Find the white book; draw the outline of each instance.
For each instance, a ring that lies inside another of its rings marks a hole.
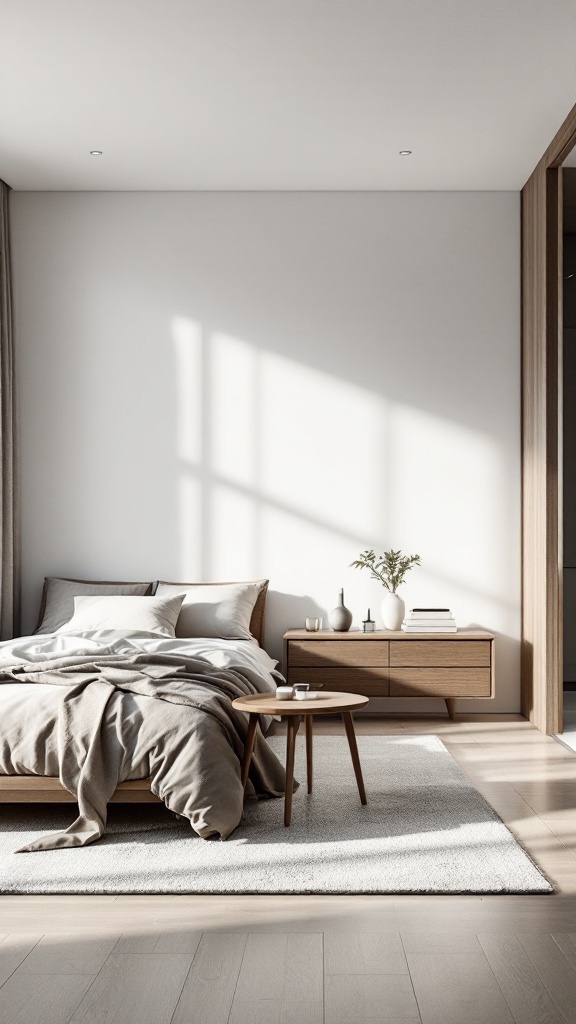
[[[443,626],[415,625],[403,623],[401,627],[401,630],[407,633],[457,633],[457,626],[449,623]]]
[[[404,624],[408,627],[426,629],[432,628],[445,629],[456,626],[456,621],[452,618],[450,619],[428,619],[421,620],[419,619],[405,619]]]

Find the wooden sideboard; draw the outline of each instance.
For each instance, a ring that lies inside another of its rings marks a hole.
[[[408,633],[386,630],[366,634],[358,631],[340,632],[325,630],[314,632],[292,628],[284,634],[283,672],[290,686],[301,681],[309,684],[312,689],[322,688],[356,693],[375,698],[396,697],[438,697],[445,701],[450,717],[454,717],[454,700],[460,697],[493,698],[494,660],[493,653],[494,635],[486,631],[460,629],[457,633]]]

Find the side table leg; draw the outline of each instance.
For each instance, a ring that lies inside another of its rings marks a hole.
[[[259,718],[259,713],[250,713],[244,751],[244,755],[242,767],[241,778],[243,788],[247,782],[255,741],[256,731]]]
[[[313,773],[313,715],[308,713],[305,717],[306,735],[306,747],[307,769],[307,791],[309,795],[312,791]]]
[[[299,715],[290,715],[287,720],[287,744],[286,767],[285,809],[284,819],[284,823],[287,828],[290,824],[291,818],[294,775],[294,761],[295,739],[299,726]]]
[[[352,715],[352,712],[342,712],[342,718],[344,722],[352,759],[355,774],[361,801],[361,804],[366,805],[367,801],[357,745]]]

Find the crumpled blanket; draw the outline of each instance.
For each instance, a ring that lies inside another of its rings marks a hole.
[[[148,757],[151,788],[171,810],[188,817],[193,828],[204,838],[227,838],[241,821],[243,801],[240,771],[247,725],[246,716],[230,707],[234,697],[259,692],[248,671],[240,668],[215,668],[205,659],[147,652],[125,656],[69,656],[48,661],[0,667],[0,682],[46,683],[63,688],[54,725],[28,722],[36,764],[26,764],[28,774],[51,775],[55,759],[60,783],[78,799],[79,817],[64,831],[43,837],[17,851],[24,852],[81,846],[98,839],[105,831],[107,804],[119,782],[126,778],[135,759],[135,746]],[[285,790],[285,770],[259,731],[249,777],[256,793],[279,797]],[[27,737],[15,737],[16,748]],[[3,744],[11,738],[2,736]]]

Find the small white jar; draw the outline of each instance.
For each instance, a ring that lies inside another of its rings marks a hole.
[[[281,701],[290,700],[294,699],[294,692],[293,687],[289,686],[281,686],[276,688],[276,699]]]

